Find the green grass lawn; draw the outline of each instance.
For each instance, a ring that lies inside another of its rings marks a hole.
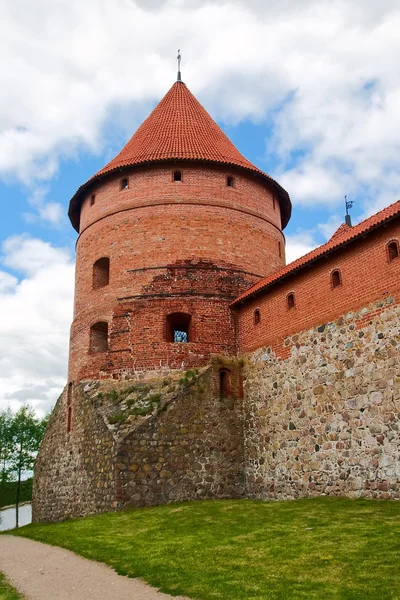
[[[67,548],[86,557],[107,563],[121,574],[142,578],[163,591],[175,595],[182,594],[197,600],[268,600],[298,599],[317,600],[396,600],[400,599],[400,502],[320,498],[281,502],[262,502],[245,500],[193,502],[104,514],[56,524],[36,524],[23,527],[15,534]]]
[[[5,581],[4,577],[0,572],[0,600],[22,600],[23,597],[13,588]]]

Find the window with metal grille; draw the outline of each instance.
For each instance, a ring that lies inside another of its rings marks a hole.
[[[184,313],[172,313],[167,315],[166,332],[166,341],[176,343],[184,343],[192,341],[191,338],[191,315]]]

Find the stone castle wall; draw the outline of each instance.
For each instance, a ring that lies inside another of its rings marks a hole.
[[[141,506],[204,498],[242,497],[245,492],[242,400],[240,372],[235,362],[227,360],[196,372],[172,372],[156,378],[126,381],[97,381],[75,384],[71,398],[72,420],[68,420],[68,389],[64,390],[53,412],[36,464],[34,482],[33,521],[53,521],[132,506]],[[219,395],[219,371],[222,367],[230,371],[229,392],[225,395]]]
[[[287,358],[279,360],[271,347],[258,349],[250,355],[245,371],[245,419],[244,430],[248,497],[264,499],[281,499],[323,495],[384,498],[400,498],[400,307],[392,297],[386,297],[355,312],[349,312],[338,319],[287,337],[284,342]]]
[[[33,521],[56,521],[117,508],[115,497],[116,466],[116,442],[101,417],[84,392],[85,385],[77,384],[70,391],[72,431],[68,433],[68,385],[59,398],[53,411],[35,464],[33,493]]]

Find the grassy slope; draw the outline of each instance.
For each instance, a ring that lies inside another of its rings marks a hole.
[[[0,600],[22,600],[22,596],[13,588],[5,581],[4,577],[0,572]]]
[[[57,524],[35,524],[19,529],[18,535],[65,547],[85,556],[111,565],[121,574],[142,578],[166,592],[186,595],[199,600],[229,599],[262,600],[301,599],[314,600],[394,600],[400,599],[400,503],[393,502],[320,498],[286,502],[226,501],[208,501],[177,504],[99,515]]]

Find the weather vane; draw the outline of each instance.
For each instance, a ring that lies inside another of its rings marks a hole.
[[[351,209],[355,201],[347,200],[347,195],[344,196],[345,200],[346,210],[345,223],[350,227],[352,226],[351,219],[351,217],[348,211]]]
[[[181,73],[180,69],[181,59],[180,49],[178,49],[177,62],[178,60],[178,68],[177,81],[181,81]]]

